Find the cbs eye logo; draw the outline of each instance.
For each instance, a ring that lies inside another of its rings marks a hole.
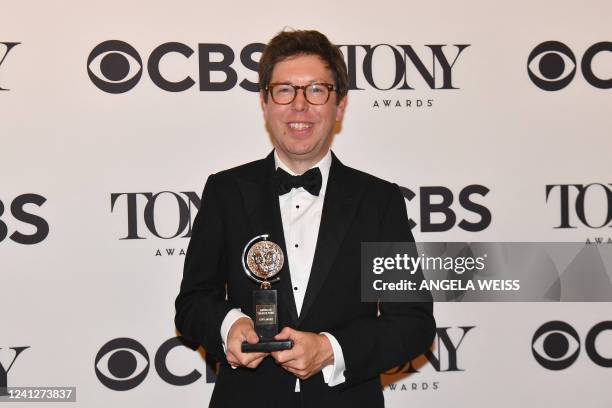
[[[106,343],[97,353],[94,364],[96,376],[103,385],[115,391],[125,391],[133,389],[142,383],[149,372],[150,362],[149,355],[142,344],[132,338],[116,338]],[[167,363],[169,355],[175,351],[188,351],[195,354],[197,362],[202,360],[198,350],[198,345],[188,341],[179,336],[170,338],[162,343],[154,354],[153,363],[155,370],[161,379],[168,384],[176,386],[187,386],[197,381],[204,375],[195,368],[187,373],[176,374],[170,370]],[[207,383],[214,383],[216,379],[216,364],[210,357],[206,355],[204,378]]]
[[[556,371],[565,369],[571,366],[577,359],[580,353],[580,338],[576,330],[567,323],[560,321],[551,321],[542,325],[534,334],[532,341],[532,352],[534,357],[539,364],[545,368]],[[590,329],[585,339],[584,346],[588,356],[596,365],[607,368],[612,367],[612,357],[608,358],[601,355],[597,347],[604,343],[604,339],[597,343],[598,336],[603,332],[608,330],[612,331],[612,321],[605,321],[597,324]],[[607,335],[612,337],[612,332]]]
[[[87,62],[87,68],[88,74],[91,80],[97,87],[106,92],[116,94],[127,92],[135,86],[139,81],[142,75],[142,59],[136,50],[130,44],[117,40],[111,40],[101,43],[93,49],[89,55]]]
[[[147,351],[141,344],[134,340],[129,338],[117,338],[106,343],[98,352],[95,359],[95,373],[100,382],[109,388],[118,391],[124,391],[129,390],[139,385],[147,376],[149,369],[149,356]]]
[[[533,49],[528,58],[527,65],[527,69],[529,77],[533,83],[541,89],[548,91],[557,91],[566,87],[573,79],[575,75],[577,66],[576,58],[572,50],[566,45],[557,41],[548,41],[540,44]],[[593,59],[601,52],[605,51],[612,52],[612,42],[600,42],[593,45],[587,49],[582,58],[580,65],[583,76],[588,83],[594,87],[601,89],[608,89],[612,88],[612,78],[601,78],[597,76],[593,70]]]
[[[530,54],[528,58],[528,74],[533,83],[542,89],[549,91],[554,91],[562,89],[570,83],[575,76],[576,66],[576,60],[572,51],[565,44],[554,41],[548,41],[537,46]]]

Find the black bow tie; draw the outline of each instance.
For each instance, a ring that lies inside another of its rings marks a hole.
[[[290,189],[302,187],[313,195],[318,196],[321,188],[322,180],[322,176],[318,166],[309,170],[303,174],[298,176],[293,176],[279,167],[276,171],[275,177],[277,184],[278,195],[284,195],[292,190]]]

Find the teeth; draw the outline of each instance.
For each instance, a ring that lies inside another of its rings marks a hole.
[[[288,125],[293,129],[299,130],[303,130],[311,127],[312,125],[308,123],[299,123],[293,122]]]

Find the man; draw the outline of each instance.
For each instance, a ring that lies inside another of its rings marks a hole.
[[[385,241],[413,241],[402,196],[397,186],[343,165],[330,151],[335,126],[341,121],[347,104],[348,73],[340,51],[323,35],[315,31],[293,31],[279,33],[266,47],[259,63],[260,101],[275,150],[267,158],[211,175],[206,184],[187,253],[181,290],[176,300],[176,326],[185,338],[196,341],[221,362],[210,407],[382,407],[384,403],[379,374],[419,355],[431,345],[435,330],[431,303],[366,303],[360,301],[360,242]],[[278,322],[282,329],[275,339],[294,341],[293,349],[268,353],[241,353],[241,342],[258,343],[258,337],[253,328],[252,291],[259,286],[246,277],[241,264],[243,247],[254,237],[270,233],[270,239],[282,248],[286,260],[274,288],[278,290]]]

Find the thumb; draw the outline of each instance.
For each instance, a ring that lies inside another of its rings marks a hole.
[[[246,335],[246,341],[251,344],[255,344],[258,343],[259,339],[258,334],[257,336],[256,332],[252,329],[248,331]]]
[[[281,332],[276,335],[275,338],[277,340],[284,340],[293,339],[294,336],[296,331],[289,327],[284,327]]]

